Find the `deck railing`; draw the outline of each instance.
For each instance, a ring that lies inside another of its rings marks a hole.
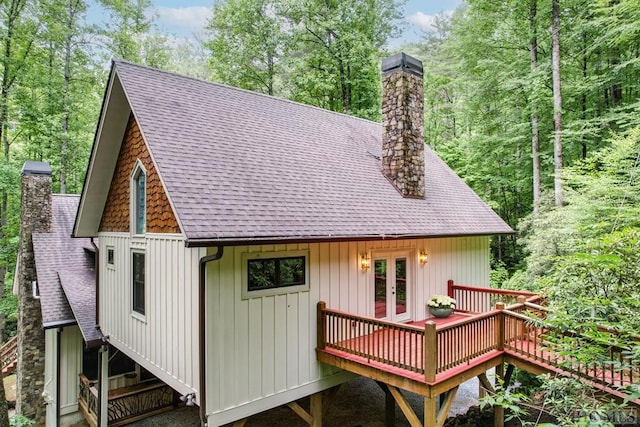
[[[107,414],[109,426],[121,426],[173,407],[175,403],[175,395],[173,389],[161,382],[148,384],[142,383],[133,386],[110,390],[109,395]],[[92,426],[97,426],[98,398],[97,382],[88,380],[85,375],[79,374],[80,385],[79,404],[86,421]]]
[[[436,349],[437,353],[436,374],[464,365],[469,365],[473,360],[494,350],[500,349],[502,344],[499,339],[502,326],[502,315],[500,310],[493,310],[486,313],[440,326],[436,329],[437,341]]]
[[[0,351],[0,363],[2,368],[2,372],[3,376],[9,375],[14,372],[17,364],[17,344],[18,336],[16,335],[1,346]]]
[[[472,364],[473,360],[500,347],[500,332],[502,328],[502,311],[496,310],[480,315],[467,318],[437,328],[434,322],[426,322],[424,328],[361,316],[326,308],[325,302],[318,302],[318,349],[330,348],[365,359],[368,363],[372,362],[421,374],[426,382],[434,382],[438,374],[459,366]]]
[[[502,302],[508,307],[518,303],[519,297],[524,297],[525,301],[532,303],[539,303],[543,300],[540,295],[533,292],[489,288],[470,286],[456,285],[453,280],[448,280],[448,295],[452,298],[456,299],[457,303],[456,310],[469,313],[482,313],[490,311],[498,302]]]
[[[98,413],[98,394],[96,386],[96,382],[90,381],[82,372],[79,376],[79,385],[80,391],[78,400],[81,411],[86,420],[92,427],[97,425],[98,419],[97,415]]]
[[[365,358],[369,361],[373,361],[414,372],[424,373],[424,361],[422,351],[426,334],[424,329],[414,326],[384,321],[374,318],[359,316],[336,310],[327,309],[325,302],[318,302],[318,348],[323,349],[327,347]]]
[[[532,318],[506,309],[504,313],[505,335],[504,348],[512,351],[527,358],[561,370],[573,376],[616,390],[637,384],[640,379],[640,362],[633,358],[629,347],[612,344],[618,341],[616,331],[601,328],[602,333],[611,335],[610,339],[606,340],[607,344],[597,342],[580,334],[562,332],[549,327],[541,320]],[[570,348],[582,348],[590,346],[600,355],[600,360],[594,363],[585,363],[574,356]]]
[[[586,380],[611,392],[619,392],[626,387],[637,384],[640,379],[640,363],[633,356],[630,348],[617,344],[617,331],[601,328],[601,332],[611,334],[611,339],[604,342],[597,342],[583,335],[558,331],[546,324],[544,317],[547,313],[547,308],[528,302],[518,303],[505,308],[503,303],[498,303],[496,309],[436,327],[435,322],[426,322],[424,328],[384,321],[326,308],[325,302],[319,302],[318,307],[318,350],[334,349],[360,358],[382,370],[399,368],[414,373],[422,374],[426,383],[434,383],[438,375],[467,365],[472,366],[493,351],[506,350],[514,356],[549,370]],[[575,357],[569,349],[587,345],[599,348],[602,359],[597,363],[586,364]],[[534,314],[538,317],[522,314]]]

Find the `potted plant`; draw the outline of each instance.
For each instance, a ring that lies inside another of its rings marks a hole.
[[[450,316],[456,306],[456,300],[446,295],[433,295],[428,299],[426,304],[430,313],[435,317],[440,318],[444,318]]]

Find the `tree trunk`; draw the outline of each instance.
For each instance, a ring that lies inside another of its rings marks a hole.
[[[538,89],[534,85],[531,100],[531,129],[532,133],[531,137],[533,170],[532,174],[533,184],[533,208],[534,218],[538,214],[540,206],[541,194],[541,174],[540,167],[538,115],[535,91]],[[532,78],[536,81],[537,58],[538,54],[537,39],[537,25],[536,21],[537,15],[537,0],[532,0],[530,7],[530,29],[531,33],[530,46],[530,65],[532,74]]]
[[[560,64],[560,11],[559,0],[552,0],[552,13],[553,17],[552,32],[552,69],[553,91],[554,121],[554,179],[555,201],[555,206],[563,206],[563,201],[562,175],[563,161],[562,132],[562,106],[561,87]]]
[[[8,410],[8,405],[6,400],[6,396],[3,379],[0,383],[0,427],[8,427],[10,426]],[[0,315],[0,348],[4,343],[3,335],[4,333],[4,315]],[[4,284],[4,276],[1,276],[0,283]],[[0,373],[0,378],[4,379],[3,377]],[[4,289],[4,286],[1,288]]]

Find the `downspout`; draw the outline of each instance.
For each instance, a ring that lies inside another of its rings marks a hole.
[[[57,328],[57,336],[56,343],[57,341],[56,350],[56,390],[55,394],[56,398],[56,427],[60,427],[60,421],[61,413],[60,415],[61,406],[60,402],[61,390],[61,346],[62,332],[62,328]]]
[[[199,262],[199,300],[198,304],[199,320],[199,380],[200,389],[199,391],[200,415],[201,427],[207,427],[206,399],[206,311],[206,303],[205,299],[206,295],[206,266],[209,262],[218,260],[223,256],[224,250],[224,246],[218,245],[216,254],[203,256]]]
[[[98,246],[95,243],[93,237],[91,237],[90,242],[93,247],[95,251],[95,287],[96,309],[95,322],[99,329],[99,273],[100,261],[99,263],[100,258],[99,256],[100,254]]]

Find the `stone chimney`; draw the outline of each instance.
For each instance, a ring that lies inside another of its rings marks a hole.
[[[47,163],[28,161],[23,165],[21,184],[21,209],[19,257],[19,268],[17,272],[19,282],[18,299],[18,359],[16,393],[16,412],[34,420],[39,425],[45,425],[45,404],[42,394],[44,387],[45,349],[45,339],[39,298],[34,295],[34,283],[37,279],[35,265],[32,233],[50,232],[52,224],[52,171]]]
[[[423,114],[423,67],[421,61],[402,52],[382,60],[382,121],[383,127],[382,150],[382,172],[392,183],[403,197],[414,198],[425,198],[425,182]]]

